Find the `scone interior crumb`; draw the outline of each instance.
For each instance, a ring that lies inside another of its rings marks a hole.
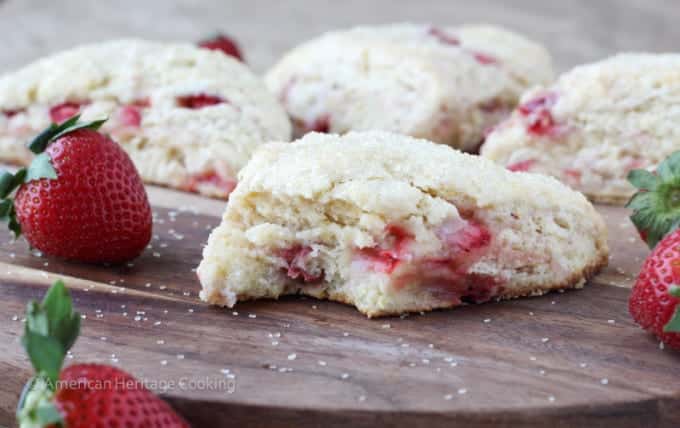
[[[395,314],[542,293],[553,289],[579,286],[607,260],[606,234],[602,220],[586,200],[555,181],[544,177],[509,173],[489,163],[430,143],[384,133],[352,133],[345,137],[312,135],[288,147],[276,144],[265,147],[241,174],[241,181],[231,198],[222,224],[212,233],[198,272],[203,286],[202,298],[214,304],[231,306],[239,300],[299,293],[350,303],[369,316]],[[442,171],[442,182],[435,184],[438,169],[431,170],[418,182],[416,171],[429,160],[435,168],[465,166],[469,175],[495,176],[499,193],[524,184],[541,198],[551,187],[555,198],[565,197],[563,203],[533,200],[525,193],[498,197],[489,189],[489,200],[474,191],[474,178],[458,192],[442,183],[454,185],[465,176],[460,172]],[[287,184],[278,180],[285,174],[289,177]],[[356,159],[364,159],[364,166],[356,165]],[[383,155],[393,149],[398,154]]]

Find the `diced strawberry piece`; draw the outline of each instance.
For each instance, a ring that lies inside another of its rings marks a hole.
[[[498,64],[498,60],[490,55],[479,52],[473,52],[472,54],[477,62],[483,65],[493,65]]]
[[[367,262],[372,270],[383,273],[391,274],[398,265],[399,263],[399,259],[392,250],[384,250],[377,248],[364,248],[358,250],[357,254],[362,260]]]
[[[459,46],[461,41],[456,37],[451,35],[440,29],[435,27],[431,27],[428,31],[428,35],[432,36],[438,39],[441,43],[450,45]]]
[[[527,118],[527,131],[532,134],[540,136],[547,135],[554,131],[556,123],[552,115],[551,109],[557,101],[557,94],[551,92],[533,99],[519,106],[518,111]]]
[[[295,280],[299,280],[305,283],[311,283],[320,281],[324,276],[323,271],[315,274],[308,271],[305,264],[309,255],[312,251],[312,248],[308,246],[296,245],[286,249],[279,250],[278,255],[284,259],[287,267],[284,269],[288,277]]]
[[[11,118],[17,115],[25,112],[25,109],[16,109],[14,110],[1,110],[0,112],[5,116],[8,118]]]
[[[450,224],[446,224],[441,227],[438,232],[438,237],[447,247],[453,255],[462,252],[468,253],[488,246],[491,240],[491,234],[485,227],[473,220],[456,220]]]
[[[51,121],[58,124],[63,122],[80,113],[81,107],[87,103],[69,102],[64,102],[66,103],[59,104],[50,108],[49,112]]]
[[[525,172],[530,170],[537,162],[535,159],[526,159],[528,160],[519,161],[509,165],[508,164],[506,168],[511,171],[516,172]]]
[[[141,112],[139,107],[132,105],[128,105],[122,107],[119,113],[119,120],[122,125],[128,127],[138,127],[141,125],[142,117]]]
[[[520,105],[518,108],[519,112],[526,116],[538,111],[551,108],[556,103],[557,99],[557,93],[549,92]]]
[[[210,39],[204,40],[198,43],[198,46],[206,49],[220,51],[227,55],[231,56],[239,60],[239,61],[243,61],[243,57],[241,50],[236,42],[231,38],[225,35],[220,34]]]
[[[323,115],[315,120],[309,127],[309,131],[312,132],[326,133],[330,132],[330,117],[327,115]]]
[[[408,247],[413,239],[413,235],[400,225],[391,224],[386,226],[385,231],[386,235],[384,240],[383,245],[369,248],[362,248],[357,251],[358,258],[368,263],[370,269],[379,272],[390,274],[394,271],[399,264],[408,254]]]
[[[228,195],[233,191],[237,184],[235,180],[223,177],[213,170],[212,170],[192,176],[184,187],[187,190],[191,192],[199,192],[201,185],[208,185],[215,187],[224,191],[224,196]]]
[[[527,126],[527,129],[529,133],[537,135],[546,135],[550,133],[553,129],[555,125],[554,119],[549,111],[545,110],[541,110],[529,118]]]
[[[177,104],[181,107],[191,109],[199,109],[215,105],[221,104],[226,102],[222,97],[205,94],[197,94],[195,95],[189,95],[177,97]]]

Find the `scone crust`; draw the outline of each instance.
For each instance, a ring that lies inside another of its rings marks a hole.
[[[292,128],[285,112],[260,79],[241,63],[222,53],[179,43],[163,43],[132,39],[125,39],[81,46],[44,58],[16,71],[0,77],[0,161],[24,164],[31,158],[24,145],[25,139],[47,127],[50,121],[50,108],[69,102],[79,103],[83,121],[109,117],[102,131],[110,133],[129,153],[145,181],[172,187],[184,188],[193,186],[190,180],[216,171],[222,179],[235,179],[237,173],[246,163],[257,146],[268,141],[289,141]],[[195,108],[182,105],[182,97],[212,96],[217,104]],[[123,117],[125,108],[134,108],[140,116],[140,126],[127,126]],[[224,196],[222,189],[206,186],[195,190],[210,196]]]
[[[481,154],[511,168],[524,162],[534,162],[528,171],[552,175],[587,195],[592,201],[620,205],[628,201],[635,191],[625,178],[631,169],[653,169],[670,154],[680,148],[680,132],[676,124],[680,121],[680,108],[672,102],[680,95],[680,54],[659,54],[627,53],[598,62],[578,67],[562,75],[554,85],[534,88],[522,96],[521,107],[506,121],[489,134],[481,150]],[[541,119],[537,119],[535,113],[529,111],[540,99],[551,99]],[[531,120],[543,120],[550,124],[531,129]]]
[[[297,47],[287,54],[267,74],[265,80],[271,91],[277,94],[296,124],[298,136],[309,130],[326,130],[336,133],[371,130],[385,130],[427,139],[469,151],[477,149],[485,131],[508,114],[524,90],[535,85],[549,83],[553,77],[550,55],[543,47],[511,31],[487,25],[472,25],[454,28],[440,28],[429,25],[403,23],[330,32]]]
[[[355,132],[344,135],[310,134],[294,144],[273,143],[261,148],[240,175],[239,185],[231,197],[221,225],[211,235],[198,271],[203,288],[201,299],[217,305],[232,306],[238,301],[301,293],[355,305],[363,313],[371,317],[457,306],[460,300],[435,298],[419,289],[393,293],[393,277],[364,271],[361,262],[353,258],[365,248],[375,248],[385,227],[399,223],[413,232],[413,245],[421,254],[438,255],[438,240],[433,233],[452,219],[455,225],[474,222],[485,225],[493,236],[490,250],[471,264],[468,271],[478,276],[498,278],[499,283],[490,299],[498,300],[544,293],[553,290],[583,286],[608,260],[606,227],[601,217],[583,196],[550,177],[534,174],[512,173],[485,159],[455,151],[448,147],[384,132]],[[292,281],[282,271],[281,253],[303,249],[321,264],[314,272],[323,272],[324,282],[301,283],[298,271]]]

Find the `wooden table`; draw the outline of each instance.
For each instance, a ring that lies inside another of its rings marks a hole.
[[[637,238],[622,208],[599,207],[610,227],[612,254],[610,266],[582,291],[398,318],[370,321],[348,306],[299,298],[241,304],[233,311],[207,307],[197,300],[198,285],[193,271],[210,228],[216,225],[225,203],[152,187],[148,188],[157,217],[153,247],[131,266],[96,268],[50,260],[30,254],[23,243],[12,244],[0,233],[0,342],[6,344],[0,357],[0,425],[13,425],[13,410],[22,384],[29,376],[29,365],[19,344],[25,301],[41,296],[55,278],[65,278],[85,319],[82,336],[73,351],[73,361],[93,361],[119,365],[148,381],[197,426],[372,426],[573,426],[606,427],[677,426],[680,420],[680,355],[659,349],[657,342],[634,326],[625,310],[628,290],[647,251]],[[549,46],[561,70],[623,50],[672,50],[680,35],[680,9],[671,1],[616,0],[553,2],[523,0],[510,2],[479,0],[400,2],[386,0],[337,2],[328,0],[273,2],[262,0],[215,2],[176,0],[82,2],[78,1],[0,0],[0,24],[5,42],[0,50],[0,72],[9,70],[49,52],[84,42],[127,36],[174,40],[196,40],[219,28],[241,39],[249,62],[257,71],[264,71],[288,47],[325,30],[354,24],[413,20],[439,23],[492,22],[516,28]]]

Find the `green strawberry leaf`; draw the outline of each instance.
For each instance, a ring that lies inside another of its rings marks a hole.
[[[57,179],[57,174],[51,162],[51,159],[47,153],[41,153],[34,158],[27,170],[27,172],[23,182],[28,183],[34,180],[39,180],[44,178],[51,179]]]
[[[49,333],[49,324],[47,314],[41,307],[39,303],[33,301],[28,303],[26,319],[26,329],[31,332],[43,336],[47,336]]]
[[[49,381],[51,385],[56,385],[62,365],[66,355],[66,351],[62,345],[56,338],[49,336],[45,336],[32,332],[27,328],[22,339],[22,343],[36,372],[45,376]]]
[[[80,326],[80,314],[73,311],[71,296],[62,281],[58,281],[48,290],[41,304],[34,301],[28,304],[25,332],[22,342],[35,369],[39,374],[43,373],[49,380],[55,382],[61,369],[66,353],[73,345],[78,335]]]
[[[42,132],[29,143],[28,147],[33,153],[38,154],[44,152],[47,147],[56,135],[68,128],[74,126],[78,121],[81,115],[76,115],[61,124],[52,123],[47,129]]]
[[[4,199],[14,190],[13,186],[14,180],[14,174],[7,172],[3,172],[0,176],[0,199]]]
[[[9,221],[8,226],[10,230],[13,234],[15,240],[19,238],[22,234],[22,230],[21,226],[16,217],[16,216],[13,209],[12,213],[9,217]]]
[[[674,314],[666,325],[664,326],[663,331],[666,332],[673,332],[680,333],[680,305],[678,305]],[[674,285],[669,288],[669,294],[673,297],[680,298],[680,286]]]
[[[13,210],[13,204],[12,200],[4,199],[5,200],[0,200],[0,221],[7,220],[9,219],[10,212],[11,214]]]
[[[647,243],[650,248],[654,248],[660,240],[680,225],[680,151],[672,154],[658,166],[655,174],[645,170],[633,170],[628,175],[628,180],[640,190],[632,197],[626,206],[633,210],[631,220],[641,234],[647,237]]]
[[[674,297],[680,298],[680,286],[674,285],[672,285],[669,289],[669,294]]]
[[[680,305],[676,310],[674,315],[671,319],[664,327],[663,331],[666,332],[673,332],[680,333]]]
[[[51,142],[69,133],[73,132],[77,130],[84,129],[98,130],[108,119],[108,118],[85,123],[75,124],[64,129],[59,132],[52,137]]]
[[[657,173],[662,181],[667,182],[672,181],[680,176],[680,151],[678,151],[673,153],[669,156],[660,164],[657,169]]]
[[[78,123],[81,115],[77,115],[58,125],[53,123],[30,142],[28,146],[31,151],[36,154],[40,154],[44,152],[49,144],[53,141],[69,133],[82,129],[88,129],[97,130],[109,119],[104,119],[83,123]]]
[[[52,336],[56,337],[67,352],[70,349],[75,341],[79,333],[81,316],[77,312],[73,312],[72,305],[72,300],[67,289],[62,281],[57,281],[48,291],[41,305],[44,309],[46,316],[49,321],[49,330]]]
[[[628,181],[632,184],[637,188],[643,190],[655,190],[659,182],[659,178],[655,175],[647,170],[641,169],[636,169],[630,171],[628,175]]]

